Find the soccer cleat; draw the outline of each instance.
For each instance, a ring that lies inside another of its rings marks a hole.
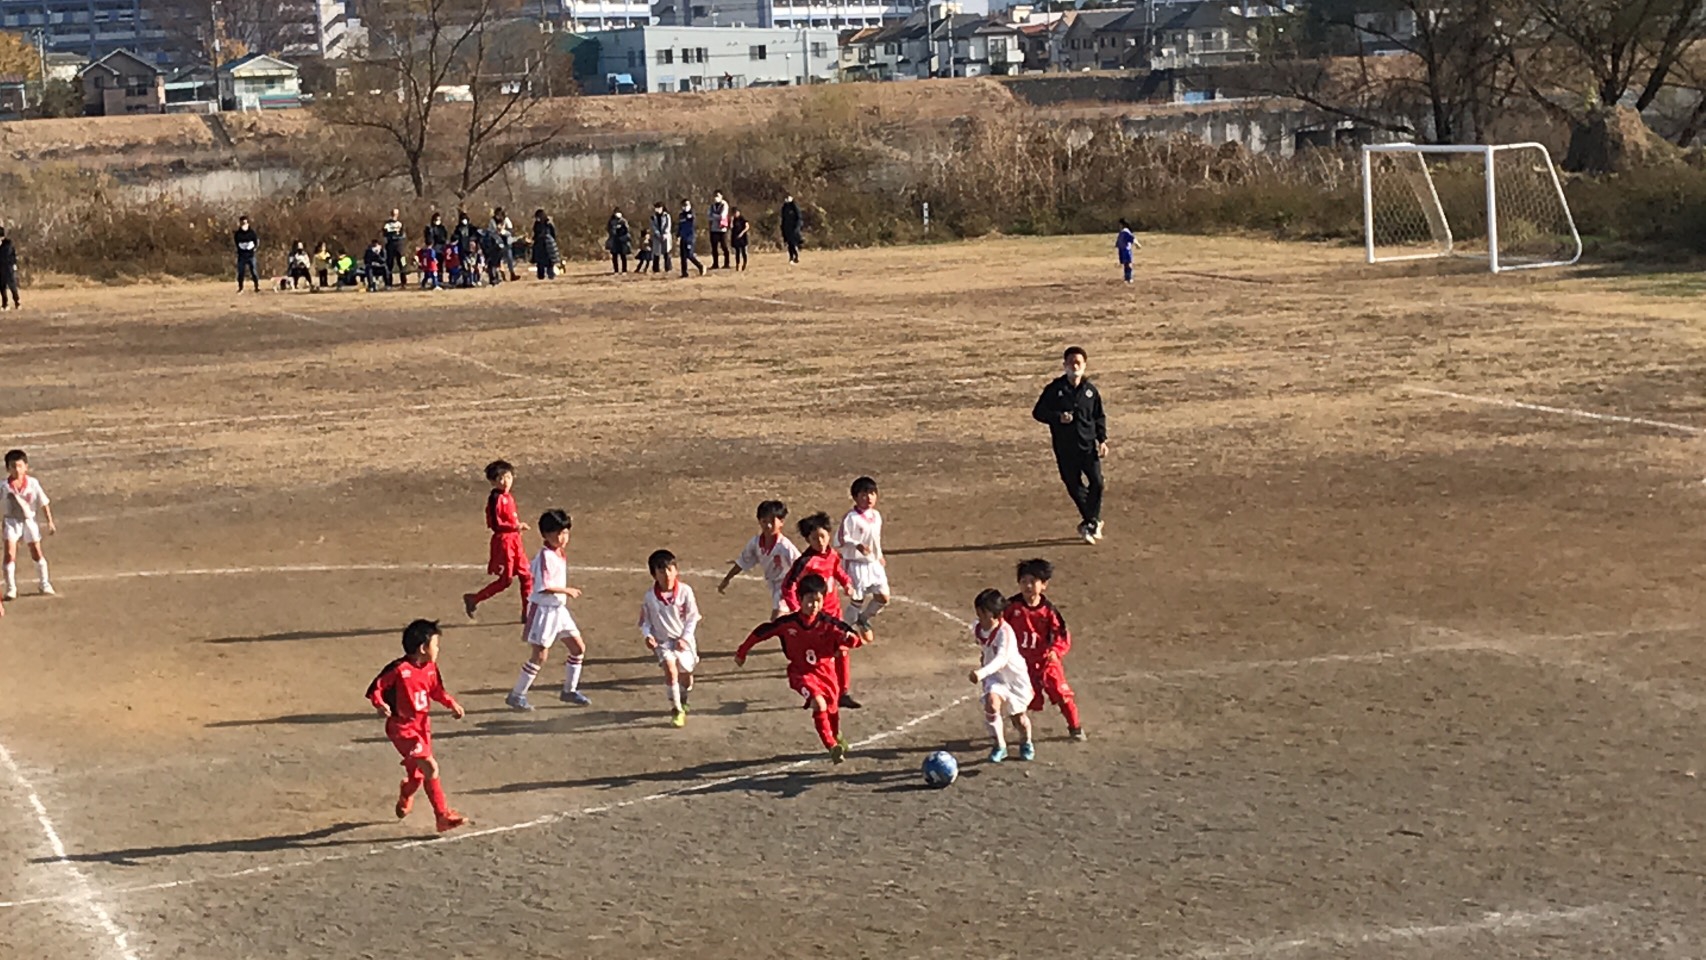
[[[46,596],[56,596],[56,592],[52,585],[44,582],[40,587],[40,594]]]
[[[505,701],[506,705],[515,710],[525,712],[534,710],[525,694],[519,695],[512,693],[507,695]]]
[[[840,696],[838,702],[838,706],[845,709],[862,709],[862,704],[849,693],[843,692]]]
[[[467,824],[467,819],[462,815],[454,810],[450,810],[436,817],[436,828],[438,833],[445,833]]]
[[[1024,761],[1031,761],[1035,759],[1035,750],[1033,742],[1025,742],[1020,747],[1019,754],[1019,758]]]
[[[1099,519],[1093,522],[1091,533],[1094,540],[1099,541],[1104,538],[1104,522]]]
[[[1079,742],[1083,742],[1087,740],[1087,735],[1082,727],[1073,727],[1069,729],[1069,737],[1072,741]]]
[[[400,791],[398,800],[395,807],[395,814],[398,819],[403,819],[407,817],[412,808],[413,798],[410,793]],[[407,784],[405,784],[402,790],[407,790]]]
[[[829,757],[833,763],[838,764],[844,763],[848,755],[849,749],[847,745],[844,741],[838,741],[834,746],[829,749]]]
[[[1079,536],[1085,543],[1090,544],[1095,543],[1094,525],[1088,522],[1083,522],[1078,525],[1077,530]]]
[[[1008,756],[1008,751],[1003,747],[998,746],[991,751],[988,757],[988,762],[993,763],[1000,763],[1005,761]]]
[[[475,598],[475,594],[464,594],[462,598],[464,606],[465,614],[468,619],[472,620],[476,618],[477,602]]]
[[[678,708],[672,711],[671,720],[671,725],[677,728],[684,727],[686,720],[686,712],[685,708]]]
[[[579,706],[586,706],[590,705],[590,699],[578,691],[563,690],[559,695],[559,699],[563,702]]]
[[[0,600],[8,601],[17,600],[17,593],[15,588],[9,588],[5,590],[4,595],[0,595]]]

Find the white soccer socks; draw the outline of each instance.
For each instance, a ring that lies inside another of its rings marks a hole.
[[[529,660],[523,664],[517,682],[512,690],[511,697],[517,699],[524,698],[537,677],[540,667]]]
[[[582,673],[583,663],[583,657],[571,656],[566,657],[564,692],[569,693],[577,692]]]

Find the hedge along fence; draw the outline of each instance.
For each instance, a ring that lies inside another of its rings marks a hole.
[[[1110,231],[1121,216],[1145,231],[1258,233],[1281,239],[1357,240],[1361,231],[1359,160],[1354,152],[1310,151],[1288,158],[1251,154],[1236,145],[1214,147],[1189,139],[1132,139],[1114,121],[1061,123],[1014,110],[925,129],[888,123],[830,87],[789,113],[756,128],[709,133],[666,151],[660,163],[632,176],[579,181],[554,192],[528,195],[498,190],[471,199],[466,208],[481,226],[493,205],[505,205],[521,236],[528,236],[533,208],[551,213],[566,257],[602,257],[605,223],[612,209],[622,208],[637,235],[656,199],[674,214],[684,196],[702,209],[719,189],[751,219],[756,245],[775,242],[781,198],[791,193],[802,206],[811,245],[832,247],[914,242],[1002,232],[1043,235]],[[280,274],[291,242],[326,242],[357,257],[395,207],[403,207],[412,247],[428,215],[418,202],[371,188],[270,198],[242,204],[184,200],[133,201],[103,175],[48,167],[0,184],[13,201],[4,213],[28,269],[108,279],[229,274],[232,268],[230,233],[239,212],[249,214],[263,238],[262,269]],[[1572,179],[1567,188],[1584,235],[1683,254],[1706,254],[1706,169],[1673,164],[1601,179]],[[933,228],[927,237],[919,215],[928,202]],[[452,221],[456,204],[438,205]]]

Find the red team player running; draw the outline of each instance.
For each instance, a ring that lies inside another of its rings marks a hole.
[[[429,709],[431,700],[446,706],[458,720],[463,718],[466,712],[446,690],[437,666],[440,632],[437,622],[417,618],[402,632],[405,656],[389,663],[367,688],[367,698],[386,720],[386,734],[401,755],[406,776],[401,785],[395,812],[399,819],[406,817],[412,808],[413,796],[423,785],[436,816],[436,829],[442,833],[466,824],[466,819],[448,806],[439,777],[439,766],[433,754]]]
[[[855,585],[844,569],[840,555],[832,547],[832,521],[825,512],[817,512],[801,520],[797,527],[807,546],[783,580],[781,590],[781,604],[787,611],[801,610],[800,586],[806,576],[817,576],[826,587],[822,602],[824,614],[839,621],[842,617],[841,603],[833,585],[838,583],[851,594]],[[834,658],[834,669],[837,677],[838,707],[858,710],[862,705],[850,693],[850,667],[847,654],[840,651]],[[866,640],[870,640],[870,630],[868,626],[858,628]]]
[[[866,640],[850,626],[825,611],[825,603],[830,588],[822,577],[813,572],[799,578],[795,586],[798,607],[796,611],[757,627],[738,648],[735,654],[736,665],[744,666],[748,654],[755,645],[772,638],[779,638],[788,661],[787,676],[790,687],[804,698],[813,715],[814,725],[833,763],[842,763],[849,749],[841,735],[839,713],[841,690],[838,672],[832,664],[844,658],[846,649],[862,645]]]
[[[1071,646],[1071,637],[1064,619],[1057,608],[1044,596],[1053,572],[1051,563],[1041,558],[1022,561],[1017,565],[1017,576],[1020,592],[1009,599],[1002,616],[1016,634],[1020,651],[1028,667],[1033,695],[1030,708],[1033,712],[1043,710],[1045,698],[1058,707],[1067,723],[1071,739],[1078,742],[1086,739],[1073,693],[1064,673],[1063,660]]]
[[[496,578],[478,593],[464,594],[463,599],[466,615],[474,619],[479,604],[500,594],[516,579],[520,579],[521,610],[523,623],[527,620],[529,598],[533,583],[522,535],[530,526],[520,521],[516,502],[511,490],[514,480],[513,466],[500,458],[486,466],[485,474],[492,487],[485,510],[486,523],[491,533],[487,572]]]

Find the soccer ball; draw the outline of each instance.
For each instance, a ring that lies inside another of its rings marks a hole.
[[[932,788],[944,788],[956,781],[958,773],[958,763],[953,755],[945,751],[937,751],[927,756],[923,763],[922,770],[925,783]]]

